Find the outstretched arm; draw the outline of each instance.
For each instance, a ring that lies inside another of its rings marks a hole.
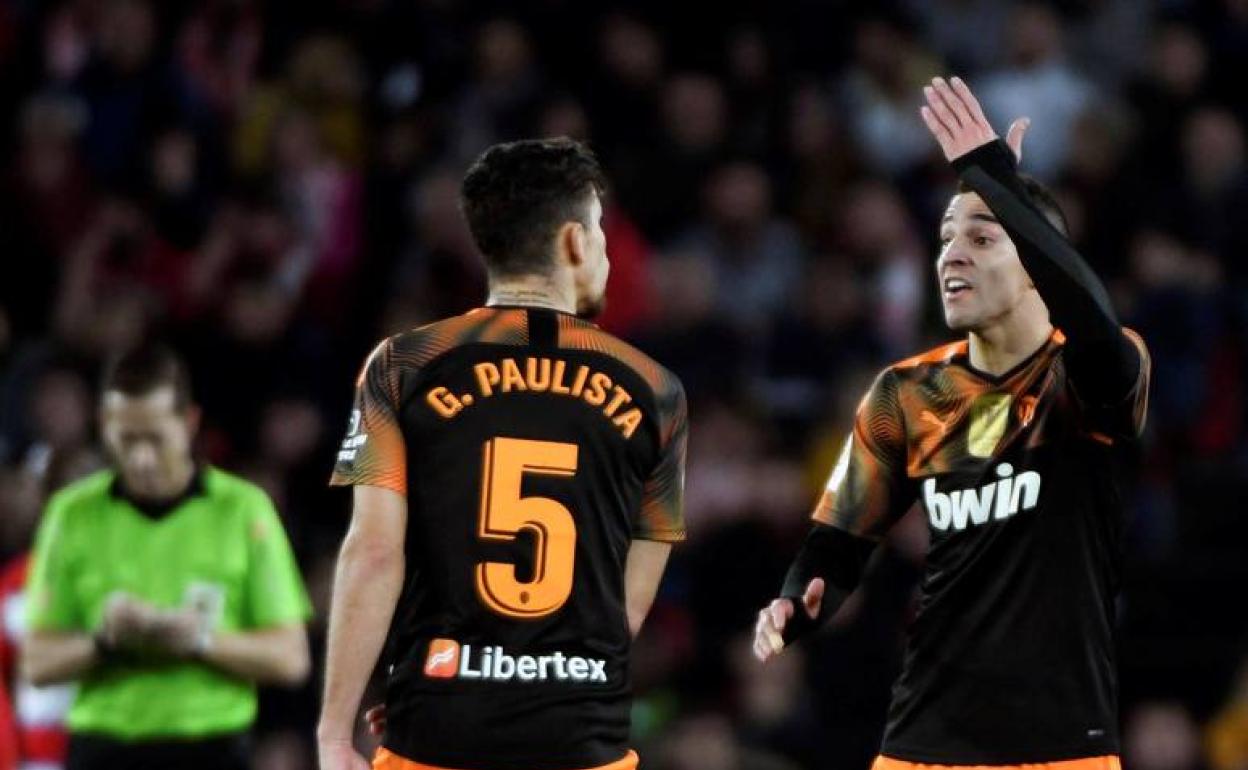
[[[1009,129],[1007,143],[999,140],[976,99],[964,82],[955,77],[948,82],[939,77],[924,89],[927,104],[921,108],[921,116],[964,183],[980,195],[999,220],[1015,246],[1024,267],[1049,310],[1052,321],[1067,337],[1065,358],[1070,376],[1082,400],[1091,405],[1110,406],[1122,402],[1136,385],[1143,362],[1140,350],[1123,332],[1105,286],[1070,243],[1034,204],[1015,168],[1028,119],[1017,119]]]
[[[859,585],[866,564],[876,545],[875,540],[854,535],[837,527],[815,523],[789,569],[779,597],[759,612],[754,631],[754,655],[762,662],[781,652],[786,645],[801,638],[830,619]]]
[[[790,567],[779,596],[759,612],[755,627],[754,654],[763,662],[831,617],[859,585],[866,563],[877,544],[909,507],[914,498],[905,471],[906,448],[896,380],[888,369],[878,377],[858,408],[853,429],[830,476],[829,481],[813,515],[814,524]]]

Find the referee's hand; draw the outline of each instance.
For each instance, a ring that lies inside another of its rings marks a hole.
[[[785,646],[783,633],[795,611],[793,600],[785,598],[777,598],[759,612],[754,631],[753,650],[755,657],[761,662],[765,662],[782,652]],[[825,589],[825,584],[822,578],[814,578],[808,584],[802,598],[803,609],[812,620],[818,617]]]

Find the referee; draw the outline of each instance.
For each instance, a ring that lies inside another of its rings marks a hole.
[[[114,466],[64,488],[50,500],[37,535],[30,576],[27,618],[30,635],[21,661],[25,676],[37,685],[79,679],[80,687],[67,719],[70,736],[68,770],[163,768],[231,770],[248,767],[245,738],[257,711],[256,683],[297,684],[309,675],[309,655],[304,625],[311,607],[285,533],[268,496],[256,486],[216,468],[196,463],[191,448],[200,413],[191,402],[189,379],[181,359],[164,346],[144,345],[121,356],[105,372],[99,409],[103,439]]]

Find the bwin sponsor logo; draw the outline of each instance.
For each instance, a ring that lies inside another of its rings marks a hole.
[[[1023,511],[1034,509],[1038,502],[1042,479],[1038,472],[1026,471],[1015,476],[1013,466],[1008,463],[1000,463],[995,470],[1001,480],[978,487],[944,493],[936,490],[936,479],[930,478],[923,482],[923,501],[933,528],[944,531],[951,529],[961,531],[972,525],[981,525],[991,520],[1003,520]]]

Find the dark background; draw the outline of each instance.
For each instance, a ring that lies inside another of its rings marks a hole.
[[[1142,333],[1154,354],[1153,393],[1140,482],[1130,495],[1126,581],[1121,608],[1123,715],[1128,763],[1139,770],[1248,769],[1248,699],[1245,535],[1248,240],[1248,2],[915,0],[889,5],[809,0],[741,4],[533,2],[175,2],[0,0],[0,474],[1,556],[22,551],[47,489],[101,462],[92,417],[97,369],[109,353],[152,331],[174,340],[189,359],[205,420],[202,455],[263,485],[277,500],[318,606],[312,633],[320,654],[334,553],[348,517],[349,496],[324,486],[346,418],[356,369],[377,338],[481,303],[484,276],[455,204],[465,165],[490,142],[564,133],[591,141],[612,177],[607,236],[613,266],[605,328],[637,343],[685,379],[692,412],[687,511],[691,540],[677,551],[636,657],[636,740],[649,768],[862,768],[874,752],[925,537],[921,521],[906,521],[888,544],[862,591],[827,633],[762,670],[747,657],[753,612],[775,592],[863,390],[878,367],[944,340],[932,272],[938,221],[954,181],[917,115],[921,84],[935,74],[963,74],[1000,130],[1021,113],[1032,117],[1023,168],[1056,187],[1082,251],[1108,283],[1124,320]],[[317,681],[299,693],[267,691],[255,745],[259,769],[310,768]]]

